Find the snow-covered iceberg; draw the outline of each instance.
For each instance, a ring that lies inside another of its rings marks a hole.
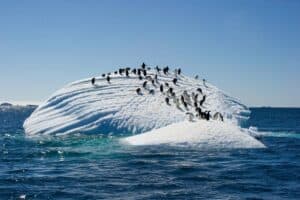
[[[154,77],[157,73],[157,79],[153,84],[149,80],[145,89],[142,86],[147,77],[140,80],[139,76],[130,71],[129,76],[115,72],[110,74],[110,84],[105,77],[101,76],[96,77],[95,84],[91,84],[91,78],[77,81],[67,85],[53,94],[48,100],[40,105],[24,123],[24,128],[27,135],[55,135],[77,133],[122,134],[137,134],[168,126],[169,125],[185,121],[187,118],[186,112],[192,112],[194,109],[191,105],[188,110],[176,107],[175,103],[170,97],[170,106],[165,102],[166,92],[160,92],[160,85],[167,83],[172,87],[177,97],[185,91],[189,93],[196,92],[196,88],[201,88],[203,92],[207,97],[203,105],[202,110],[210,110],[212,113],[219,112],[224,116],[225,123],[237,125],[248,118],[250,112],[247,107],[242,104],[236,99],[227,95],[216,87],[210,84],[197,79],[173,72],[169,72],[167,75],[154,69],[148,69],[147,76]],[[141,88],[141,94],[137,95],[137,88]],[[176,85],[172,82],[175,77],[178,79]],[[153,93],[149,92],[151,89]]]

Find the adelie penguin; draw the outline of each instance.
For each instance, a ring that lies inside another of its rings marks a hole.
[[[96,80],[97,79],[93,78],[91,80],[91,84],[94,85]]]
[[[181,68],[179,68],[177,72],[179,76],[180,74],[181,76]]]
[[[105,77],[106,75],[107,74],[102,74],[102,77]]]
[[[205,94],[200,102],[200,106],[202,106],[206,99],[206,95]]]
[[[163,89],[163,85],[161,83],[160,88],[160,92],[161,92],[165,91]]]
[[[137,72],[138,71],[134,68],[132,71],[133,74],[136,74]]]
[[[155,68],[158,73],[161,71],[161,70],[157,65]]]
[[[108,77],[106,79],[109,84],[110,82],[110,76],[106,76]]]
[[[168,65],[167,67],[163,68],[163,72],[166,76],[168,73],[169,69]]]
[[[197,88],[197,91],[202,94],[202,89],[201,88]]]
[[[169,104],[170,106],[169,100],[168,96],[167,98],[166,96],[165,100],[168,106]]]
[[[143,88],[146,88],[147,84],[147,81],[144,81],[143,86]]]
[[[149,94],[154,94],[156,92],[154,91],[156,90],[152,89],[150,91],[149,89]]]
[[[141,93],[141,88],[137,88],[136,91],[139,96]]]
[[[143,75],[146,76],[147,76],[147,71],[145,70],[143,70]]]
[[[126,70],[126,77],[129,77],[129,72],[130,71]]]
[[[141,66],[142,69],[145,69],[146,68],[146,64],[143,62]]]
[[[143,78],[140,74],[139,76],[139,80],[143,80]]]
[[[177,78],[174,78],[173,81],[174,85],[178,84],[177,83]]]

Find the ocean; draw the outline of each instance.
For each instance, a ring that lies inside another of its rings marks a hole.
[[[8,109],[0,109],[0,199],[157,199],[300,199],[300,108],[252,108],[250,118],[245,126],[257,131],[259,140],[268,148],[260,149],[209,149],[186,145],[176,146],[161,145],[157,146],[129,146],[119,142],[120,136],[107,136],[96,134],[67,136],[43,138],[29,138],[25,136],[22,124],[35,107]]]

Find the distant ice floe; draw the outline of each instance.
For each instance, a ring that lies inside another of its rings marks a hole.
[[[205,86],[202,80],[198,80],[184,75],[177,75],[171,71],[167,76],[161,72],[157,73],[155,68],[147,71],[147,76],[153,76],[157,74],[157,82],[153,85],[149,81],[145,89],[141,86],[146,79],[140,80],[138,75],[131,73],[128,76],[112,73],[110,83],[108,83],[105,77],[100,76],[96,77],[95,85],[91,85],[91,78],[77,81],[67,85],[50,96],[47,101],[41,104],[24,123],[24,127],[26,134],[30,136],[41,135],[62,135],[76,133],[88,133],[111,134],[118,135],[131,133],[135,135],[142,133],[146,134],[131,137],[125,140],[132,144],[152,144],[156,144],[168,142],[181,142],[194,140],[205,143],[214,141],[219,143],[223,142],[237,146],[249,142],[255,146],[262,145],[259,142],[255,143],[255,139],[240,130],[238,125],[248,119],[250,112],[246,106],[242,104],[236,99],[227,95],[216,87],[206,81]],[[182,94],[185,90],[189,93],[196,92],[196,88],[201,88],[203,92],[207,97],[203,105],[202,110],[210,110],[212,113],[219,112],[224,116],[225,122],[207,122],[203,120],[196,120],[196,122],[186,122],[187,117],[186,113],[195,110],[191,105],[187,111],[183,107],[179,109],[171,99],[168,106],[165,101],[166,94],[160,92],[160,84],[170,83],[169,84],[177,95]],[[141,88],[141,95],[137,95],[136,88]],[[171,81],[176,77],[178,80],[175,86]],[[238,138],[245,142],[236,143]],[[154,94],[149,93],[150,90],[154,90]]]

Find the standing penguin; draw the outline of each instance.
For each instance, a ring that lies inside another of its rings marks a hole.
[[[126,77],[129,77],[129,72],[130,71],[126,70]]]
[[[141,93],[141,88],[137,88],[136,91],[139,96]]]
[[[166,96],[165,100],[168,106],[169,104],[170,106],[169,100],[168,96],[167,98]]]
[[[181,75],[181,68],[179,68],[177,72],[178,72],[178,75]]]
[[[108,77],[106,78],[108,83],[110,83],[110,76],[106,76]]]
[[[143,62],[141,66],[142,69],[145,69],[146,68],[146,64]]]
[[[146,88],[147,84],[147,81],[144,81],[143,86],[143,88]]]
[[[94,85],[95,83],[96,78],[95,80],[94,76],[91,80],[91,84]]]
[[[200,102],[200,106],[202,106],[206,99],[206,95],[205,94]]]
[[[177,83],[177,78],[174,78],[173,81],[174,85],[178,84]]]
[[[160,92],[163,92],[163,85],[161,83],[160,88]]]

